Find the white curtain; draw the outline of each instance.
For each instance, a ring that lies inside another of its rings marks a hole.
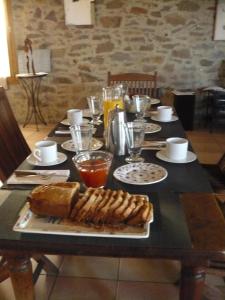
[[[8,51],[7,32],[7,22],[6,13],[5,0],[0,0],[0,32],[1,48],[0,46],[1,51],[0,60],[0,85],[4,86],[5,88],[7,87],[7,83],[6,78],[10,76],[10,71],[9,58]]]

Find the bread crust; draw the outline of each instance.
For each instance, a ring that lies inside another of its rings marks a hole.
[[[77,182],[70,182],[68,183],[59,183],[39,186],[32,191],[29,196],[30,208],[33,213],[45,216],[52,216],[70,219],[72,221],[78,223],[90,223],[96,226],[106,225],[113,226],[123,225],[136,226],[142,226],[153,219],[153,206],[149,201],[147,196],[141,195],[132,195],[122,190],[116,190],[97,188],[88,188],[84,194],[79,194],[80,184]]]
[[[69,217],[71,210],[73,207],[78,196],[80,185],[78,182],[73,182],[63,183],[58,183],[46,185],[42,185],[34,188],[28,197],[29,202],[31,211],[36,214],[46,216],[52,216],[65,218]]]

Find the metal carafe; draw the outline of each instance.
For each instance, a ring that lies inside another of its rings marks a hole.
[[[126,153],[126,147],[125,132],[124,125],[126,122],[126,115],[125,111],[116,106],[116,108],[110,111],[109,116],[108,128],[106,130],[106,148],[111,152],[118,156],[127,154]]]

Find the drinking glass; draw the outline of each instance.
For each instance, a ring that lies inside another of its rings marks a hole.
[[[89,96],[91,97],[87,97],[88,104],[90,111],[92,115],[92,124],[97,125],[101,124],[103,122],[100,119],[100,118],[102,111],[102,102],[100,98],[95,96]]]
[[[135,112],[137,120],[141,121],[145,121],[144,116],[145,113],[148,107],[150,102],[150,98],[148,96],[144,95],[133,95],[131,101],[130,101],[133,108],[134,113]]]
[[[145,159],[140,156],[141,152],[141,147],[143,143],[144,139],[145,131],[145,123],[143,122],[136,121],[132,122],[129,122],[124,125],[125,127],[125,133],[126,141],[128,149],[128,153],[131,155],[125,159],[127,163],[139,162],[143,162],[144,160]]]
[[[90,150],[92,139],[93,130],[93,126],[90,124],[82,124],[80,125],[74,125],[70,126],[70,130],[72,138],[72,139],[76,153],[77,153]]]
[[[79,172],[80,176],[84,183],[87,187],[104,187],[107,181],[107,179],[113,156],[110,152],[104,151],[88,151],[76,155],[72,159],[75,165]]]
[[[117,86],[112,86],[103,88],[103,101],[104,119],[104,127],[107,128],[108,124],[108,122],[109,112],[114,109],[115,109],[116,105],[118,105],[118,107],[122,109],[124,108],[123,97],[123,90],[120,85],[115,85]]]

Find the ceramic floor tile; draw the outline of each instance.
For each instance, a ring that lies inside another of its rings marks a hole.
[[[117,258],[92,257],[80,256],[65,256],[64,259],[63,263],[60,270],[60,274],[64,276],[74,276],[83,277],[96,278],[113,279],[117,279],[118,273],[119,259]]]
[[[205,285],[203,295],[202,300],[225,300],[225,287],[220,287],[209,285]]]
[[[65,277],[59,277],[56,281],[55,287],[49,299],[50,300],[61,300],[63,299],[70,300],[115,300],[116,290],[117,285],[116,281],[96,279],[83,278]]]
[[[179,298],[179,288],[172,284],[164,284],[144,282],[133,282],[125,281],[121,282],[121,280],[118,285],[117,295],[116,300],[161,300],[165,299],[174,300],[178,300]]]
[[[41,300],[46,300],[49,298],[50,294],[53,289],[56,279],[56,278],[57,277],[53,276],[40,275],[37,282],[36,281],[35,288],[35,293],[36,299]]]
[[[36,299],[41,300],[47,300],[53,288],[56,277],[52,276],[53,277],[50,276],[40,275],[35,285],[35,293]],[[14,294],[13,292],[12,285],[10,279],[8,279],[6,280],[0,284],[0,299],[3,300],[15,300]]]
[[[218,286],[224,286],[225,288],[225,282],[223,278],[221,277],[223,276],[219,276],[211,274],[207,274],[205,282],[206,282],[206,284]]]
[[[121,259],[120,261],[119,276],[119,280],[140,281],[144,281],[174,283],[179,279],[180,275],[180,263],[177,261],[168,260],[150,259],[130,259]]]
[[[197,154],[199,162],[203,164],[217,164],[221,156],[221,153],[210,153],[202,152],[198,152],[198,154]]]
[[[11,283],[10,279],[8,279],[0,283],[0,299],[3,300],[15,300],[15,299]]]

